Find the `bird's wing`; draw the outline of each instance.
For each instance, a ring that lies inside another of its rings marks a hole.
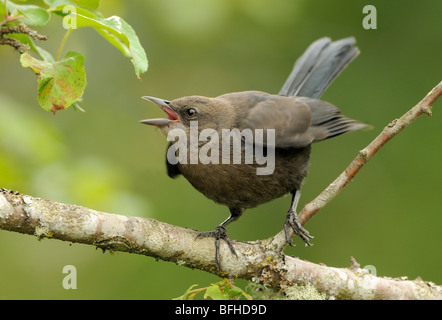
[[[263,145],[267,144],[266,131],[269,129],[275,129],[275,147],[280,148],[302,148],[314,142],[319,141],[339,135],[349,131],[360,129],[366,127],[366,125],[355,120],[344,117],[339,109],[330,103],[317,99],[302,97],[287,97],[276,95],[268,95],[262,97],[260,101],[249,107],[245,115],[239,123],[239,130],[247,128],[251,129],[256,135],[255,129],[264,129],[264,134]]]
[[[311,125],[308,131],[312,132],[314,136],[314,142],[319,141],[337,136],[347,132],[369,127],[367,124],[346,117],[342,115],[340,109],[328,102],[316,99],[303,97],[297,97],[297,99],[307,103],[312,113],[312,118]]]
[[[245,116],[239,122],[237,127],[241,130],[250,128],[255,135],[255,143],[257,143],[256,138],[257,129],[262,129],[264,138],[262,143],[267,146],[268,130],[274,130],[275,136],[275,147],[284,148],[302,148],[312,143],[315,138],[314,133],[309,130],[312,119],[312,113],[307,103],[299,99],[291,97],[284,97],[273,95],[268,95],[265,100],[262,100],[249,108]]]

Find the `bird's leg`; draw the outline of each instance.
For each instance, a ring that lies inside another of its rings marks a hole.
[[[287,214],[286,220],[284,226],[286,240],[289,245],[292,245],[291,237],[289,235],[289,229],[292,228],[295,234],[299,236],[305,243],[306,246],[311,246],[309,239],[313,238],[306,229],[304,229],[301,225],[297,215],[296,210],[301,194],[299,190],[293,190],[292,193],[292,199],[291,206]]]
[[[223,222],[218,226],[216,227],[214,231],[206,232],[202,232],[197,235],[197,238],[204,237],[215,237],[215,245],[216,253],[215,258],[219,269],[221,269],[220,262],[220,249],[219,251],[220,243],[220,239],[223,239],[228,245],[231,252],[236,256],[237,256],[236,252],[227,234],[225,229],[226,225],[236,220],[240,217],[244,210],[237,208],[229,208],[231,213],[230,217]]]

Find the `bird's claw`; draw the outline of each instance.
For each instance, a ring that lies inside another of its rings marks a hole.
[[[230,250],[236,257],[237,255],[236,251],[232,244],[230,239],[227,235],[225,227],[220,225],[213,231],[199,233],[196,238],[209,237],[214,237],[215,239],[215,246],[216,252],[215,259],[219,269],[221,270],[220,257],[220,249],[219,251],[220,243],[220,239],[222,239],[226,242],[229,247]]]
[[[292,246],[292,242],[289,233],[290,228],[294,231],[295,235],[299,236],[304,242],[306,246],[312,246],[312,245],[309,241],[309,239],[315,238],[314,237],[310,235],[308,231],[304,228],[302,226],[295,211],[290,210],[287,214],[287,217],[284,225],[285,237],[288,244]]]

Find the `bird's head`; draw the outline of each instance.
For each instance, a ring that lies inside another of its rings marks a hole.
[[[215,130],[220,133],[222,129],[230,129],[234,124],[233,110],[231,110],[230,104],[223,99],[211,98],[200,96],[191,96],[179,98],[171,101],[161,99],[148,96],[141,97],[152,102],[160,107],[166,113],[167,118],[148,119],[140,121],[141,123],[158,127],[163,134],[167,136],[168,132],[173,129],[181,129],[185,131],[188,138],[190,133],[190,125],[192,121],[198,121],[198,131],[209,128]]]

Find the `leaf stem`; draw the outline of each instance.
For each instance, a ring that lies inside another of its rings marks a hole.
[[[68,29],[68,30],[65,35],[60,46],[58,50],[57,55],[55,59],[55,61],[58,61],[60,57],[62,51],[67,40],[67,39],[71,33],[73,29]]]

